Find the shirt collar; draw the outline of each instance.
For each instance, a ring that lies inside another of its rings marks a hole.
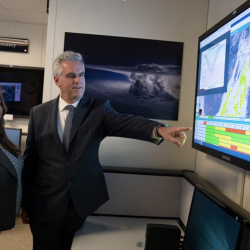
[[[58,108],[59,106],[59,111],[63,111],[67,105],[73,105],[76,109],[77,107],[77,106],[80,100],[77,101],[72,104],[70,104],[65,101],[61,98],[61,97],[60,95],[59,101]]]

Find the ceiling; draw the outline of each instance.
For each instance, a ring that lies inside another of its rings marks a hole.
[[[47,0],[0,0],[0,22],[24,23],[31,24],[36,24],[47,25],[47,23],[48,15],[46,11],[47,7]]]

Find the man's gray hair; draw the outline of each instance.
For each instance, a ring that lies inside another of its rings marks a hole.
[[[53,76],[60,76],[62,73],[61,62],[64,61],[78,61],[82,63],[84,68],[84,64],[82,56],[80,53],[78,53],[71,51],[65,51],[56,58],[53,63]]]

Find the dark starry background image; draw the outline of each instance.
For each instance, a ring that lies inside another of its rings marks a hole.
[[[82,54],[84,59],[86,71],[86,88],[85,95],[96,97],[101,97],[108,98],[115,109],[119,112],[143,116],[151,119],[174,120],[178,120],[178,113],[180,90],[183,49],[183,43],[143,39],[96,35],[72,33],[65,33],[65,38],[64,51],[71,50]]]

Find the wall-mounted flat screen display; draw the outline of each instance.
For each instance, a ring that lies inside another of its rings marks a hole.
[[[30,113],[32,107],[42,103],[43,88],[44,72],[44,68],[26,67],[0,65],[0,91],[2,92],[5,103],[8,109],[8,114],[12,114],[16,117],[28,117]]]
[[[194,114],[193,147],[194,148],[245,169],[250,170],[250,1],[247,1],[216,25],[199,37],[197,79]]]

